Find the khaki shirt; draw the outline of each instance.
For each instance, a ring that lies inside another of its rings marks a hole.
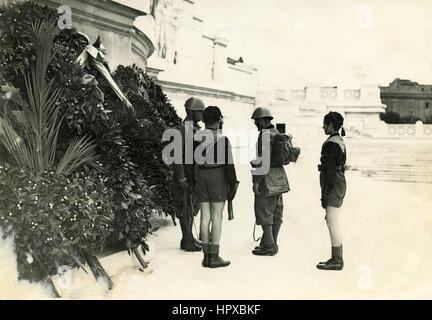
[[[259,183],[259,187],[258,190],[267,196],[271,196],[276,195],[287,192],[290,190],[287,176],[283,166],[278,167],[270,167],[268,173],[264,175],[253,175],[252,178],[254,183]],[[270,149],[270,154],[271,156],[272,146],[275,136],[279,132],[272,123],[264,130],[270,130],[270,145],[268,146]],[[256,148],[257,152],[257,157],[262,156],[263,148],[268,147],[262,145],[262,135],[263,131],[261,129],[258,139]]]
[[[187,130],[192,130],[192,132],[187,132],[191,134],[187,139],[191,139],[192,144],[194,143],[193,138],[194,134],[201,128],[199,125],[188,119],[185,119],[181,124],[176,127],[180,132],[182,139],[182,159],[183,163],[179,164],[173,164],[174,178],[178,180],[179,179],[185,178],[189,181],[194,181],[194,163],[187,164],[186,161],[185,148],[186,150],[185,143],[185,139]],[[191,127],[185,127],[189,125],[189,121],[194,125]],[[193,161],[193,152],[194,148],[193,146],[192,155],[192,163]]]

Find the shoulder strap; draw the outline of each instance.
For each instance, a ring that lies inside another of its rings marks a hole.
[[[344,142],[341,136],[337,135],[336,135],[328,138],[324,143],[324,145],[328,143],[328,142],[332,142],[338,144],[344,154],[346,151],[346,147]]]

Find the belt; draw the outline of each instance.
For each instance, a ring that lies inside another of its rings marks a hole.
[[[335,168],[337,171],[341,171],[343,172],[345,171],[345,167],[340,165],[339,166],[335,166]],[[324,171],[327,169],[322,165],[318,165],[318,171]]]
[[[197,169],[200,170],[207,170],[221,168],[225,166],[226,165],[213,165],[215,166],[211,165],[213,166],[197,166]]]

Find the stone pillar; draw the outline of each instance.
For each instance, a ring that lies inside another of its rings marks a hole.
[[[417,138],[421,138],[425,136],[424,133],[424,131],[423,122],[419,120],[415,124],[415,135]]]
[[[227,54],[226,49],[228,44],[228,40],[220,37],[213,38],[214,46],[213,66],[212,73],[212,80],[220,82],[224,82],[227,71]]]

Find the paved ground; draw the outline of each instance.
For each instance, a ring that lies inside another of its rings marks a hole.
[[[350,299],[432,298],[432,212],[430,205],[432,196],[430,184],[379,182],[353,174],[347,173],[348,187],[343,216],[343,223],[345,230],[344,250],[345,268],[340,272],[328,272],[316,270],[315,264],[330,256],[330,244],[319,199],[318,172],[305,170],[313,166],[303,163],[303,167],[290,165],[287,169],[292,191],[284,196],[285,216],[279,242],[280,252],[274,257],[258,257],[251,254],[254,244],[252,237],[254,223],[253,198],[248,166],[237,167],[241,183],[234,205],[236,218],[232,221],[224,220],[221,248],[221,256],[233,262],[228,268],[210,269],[201,267],[202,253],[189,253],[179,250],[180,228],[173,226],[169,219],[164,220],[168,226],[163,227],[150,239],[151,251],[147,258],[153,273],[141,273],[135,268],[126,268],[114,278],[115,289],[107,294],[103,284],[84,284],[82,289],[74,292],[69,298],[136,299],[331,299],[335,298]],[[0,297],[29,299],[49,297],[48,293],[39,285],[16,281],[16,268],[13,255],[2,249],[0,253],[2,267],[0,271],[1,289]],[[257,228],[257,236],[262,233]]]
[[[251,185],[247,165],[238,168],[241,180],[241,187],[235,202],[235,220],[224,222],[221,249],[221,255],[232,262],[231,266],[214,270],[201,267],[202,253],[186,253],[178,249],[180,229],[171,225],[162,228],[153,239],[153,251],[150,256],[153,273],[147,276],[131,269],[115,278],[116,288],[107,298],[146,299],[329,299],[337,298],[350,299],[432,298],[432,278],[429,273],[432,268],[432,211],[428,205],[432,199],[431,184],[380,182],[347,173],[348,187],[344,210],[345,239],[344,243],[345,267],[342,272],[328,272],[316,270],[315,263],[329,257],[330,247],[323,211],[320,207],[317,172],[308,172],[304,169],[292,165],[288,170],[292,191],[284,197],[285,207],[285,218],[279,241],[280,253],[272,257],[257,257],[250,253],[255,244],[252,239],[254,221]]]

